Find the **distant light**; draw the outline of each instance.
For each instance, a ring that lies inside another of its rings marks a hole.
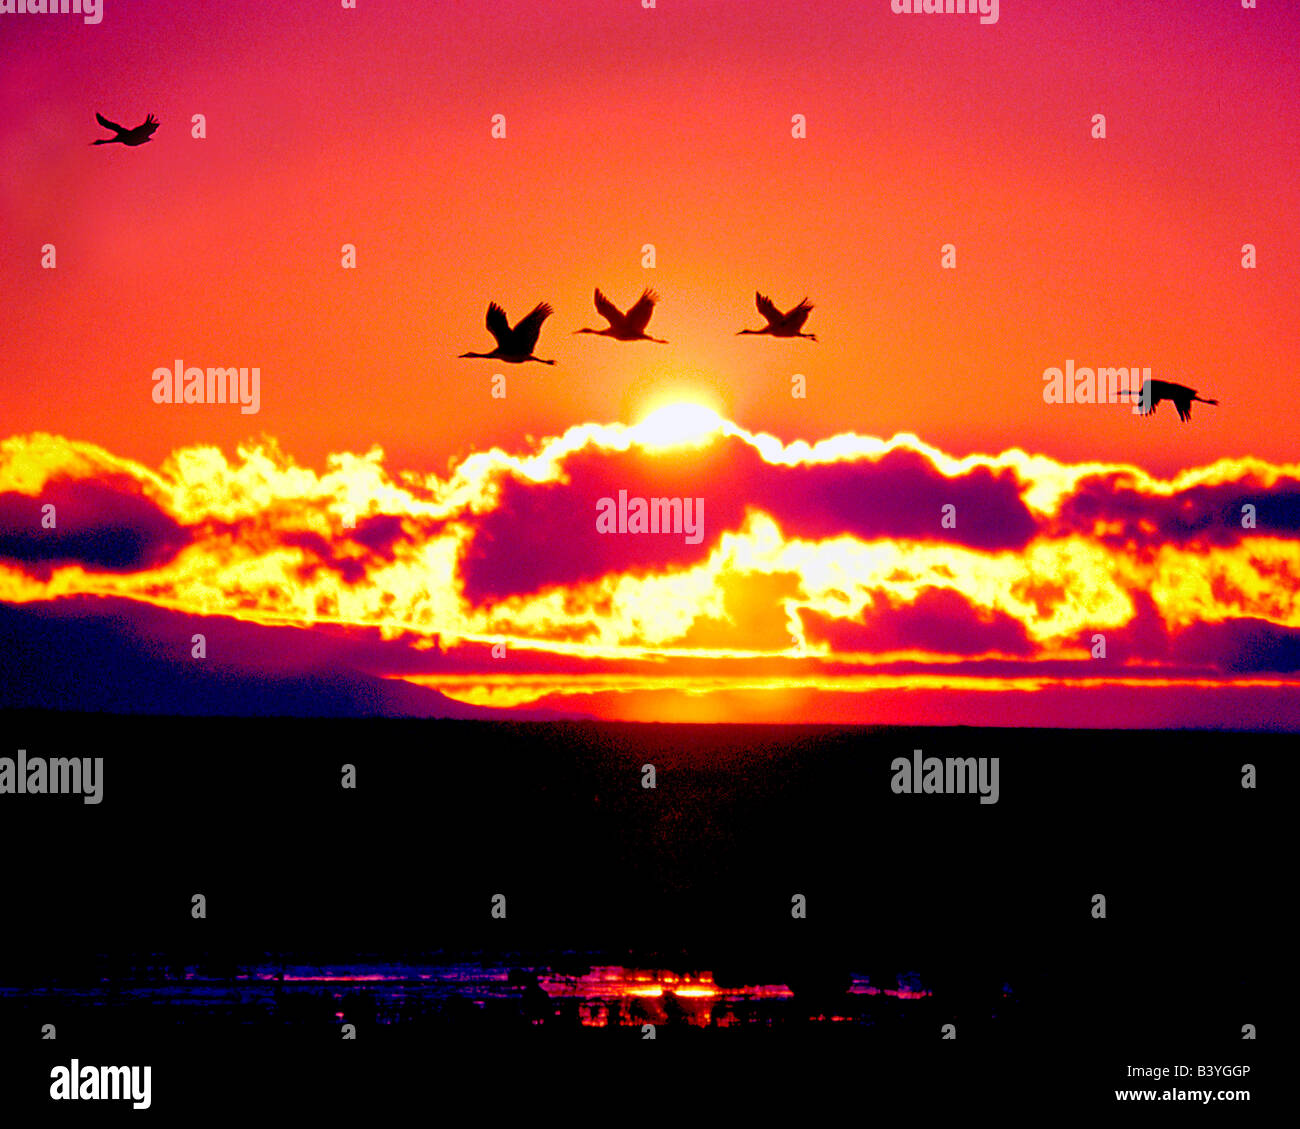
[[[643,447],[657,449],[701,443],[720,429],[726,423],[716,411],[701,404],[684,402],[670,404],[656,410],[631,429],[633,437]]]

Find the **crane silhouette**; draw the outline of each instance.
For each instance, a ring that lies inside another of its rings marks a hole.
[[[1136,406],[1136,411],[1145,416],[1153,415],[1157,406],[1162,400],[1173,401],[1181,421],[1190,421],[1192,401],[1218,406],[1218,400],[1199,397],[1194,389],[1173,382],[1145,379],[1139,390],[1124,389],[1119,391],[1118,395],[1138,397],[1139,402]]]
[[[811,333],[802,333],[801,329],[813,307],[808,301],[807,297],[798,305],[785,314],[781,312],[768,297],[756,292],[756,305],[759,312],[766,320],[768,324],[760,330],[743,329],[736,334],[768,334],[778,337],[803,337],[816,341],[815,335]]]
[[[608,336],[621,341],[649,340],[658,343],[669,342],[647,335],[645,330],[658,298],[653,290],[646,288],[636,303],[623,315],[598,288],[594,292],[594,300],[597,311],[609,322],[608,328],[600,329],[584,328],[573,332]]]
[[[554,311],[548,303],[541,302],[511,329],[502,307],[494,302],[489,304],[486,317],[486,327],[498,343],[493,351],[486,353],[467,352],[459,356],[463,358],[497,359],[509,363],[523,363],[527,361],[535,361],[553,366],[556,361],[543,359],[532,355],[537,342],[542,324]]]
[[[95,116],[100,125],[115,132],[116,136],[106,139],[100,139],[90,143],[94,145],[109,144],[119,142],[132,147],[141,145],[150,141],[159,124],[152,114],[148,115],[144,123],[132,129],[127,129],[107,119],[97,112]]]

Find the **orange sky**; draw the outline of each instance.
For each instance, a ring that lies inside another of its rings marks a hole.
[[[202,615],[379,630],[378,593],[391,592],[413,637],[532,640],[570,676],[593,670],[562,647],[574,635],[618,641],[597,673],[624,678],[580,705],[614,717],[668,692],[682,711],[717,720],[756,709],[726,695],[758,693],[777,719],[805,717],[823,680],[777,670],[688,697],[617,668],[658,646],[683,651],[661,670],[704,692],[716,653],[753,660],[791,645],[791,623],[845,661],[960,665],[984,695],[1022,695],[1035,669],[1059,690],[1093,625],[1141,633],[1142,678],[1171,662],[1181,677],[1291,684],[1297,628],[1295,430],[1279,403],[1295,392],[1297,183],[1297,10],[1227,4],[1004,3],[994,26],[966,16],[903,16],[878,3],[498,3],[217,6],[107,3],[102,24],[51,16],[0,16],[0,288],[6,368],[0,410],[0,597],[28,607],[95,593]],[[553,509],[564,528],[491,523],[530,496],[468,495],[520,480],[514,463],[549,450],[558,481],[580,463],[594,489],[676,482],[675,494],[709,496],[709,536],[689,560],[678,542],[583,573],[608,547],[571,524],[597,497]],[[32,547],[29,509],[58,482],[86,524],[108,503],[76,482],[143,499],[182,530],[155,559],[109,569],[80,543]],[[1042,372],[1066,364],[1144,366],[1220,400],[1181,424],[1169,404],[1145,420],[1118,405],[1045,404]],[[695,454],[650,455],[644,473],[612,456],[614,426],[683,400],[712,407],[735,428]],[[175,362],[261,369],[260,409],[153,403],[151,372]],[[907,527],[893,510],[832,521],[820,491],[872,488],[901,513],[913,490],[969,479],[957,536]],[[463,701],[505,705],[542,700],[518,680],[537,671],[449,663],[404,673]],[[542,299],[556,307],[536,350],[555,367],[457,359],[491,347],[482,316],[493,299],[515,320]],[[601,323],[590,303],[596,285],[624,308],[648,285],[662,297],[650,327],[668,346],[570,334]],[[798,456],[759,452],[764,432],[788,444],[853,435],[845,479],[770,469]],[[809,295],[816,342],[735,336],[758,321],[756,288],[786,307]],[[365,517],[394,519],[403,533],[362,551],[336,522],[345,493]],[[95,110],[131,126],[152,111],[163,124],[148,146],[96,146]],[[528,537],[526,556],[575,566],[506,585],[509,529]],[[332,553],[365,576],[293,575],[282,553]],[[1220,536],[1228,507],[1256,498],[1262,528]],[[890,616],[947,623],[954,646]],[[879,444],[918,453],[900,480]],[[950,461],[974,454],[1001,468],[987,479]],[[1179,528],[1161,497],[1185,501],[1199,518]],[[401,663],[372,653],[361,667],[388,678]],[[560,455],[559,436],[589,423],[592,433]],[[267,488],[254,507],[243,493],[250,475]],[[342,244],[356,244],[358,269],[341,269]],[[1242,244],[1257,246],[1258,269],[1242,270]],[[956,245],[957,270],[939,267],[945,243]],[[1107,139],[1091,138],[1093,114],[1107,115]],[[807,138],[791,137],[791,115],[807,115]],[[206,115],[207,139],[191,137],[191,115]],[[628,610],[641,598],[655,609],[647,623]],[[505,114],[506,138],[491,137],[492,114]]]

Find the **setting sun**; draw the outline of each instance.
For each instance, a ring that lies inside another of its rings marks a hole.
[[[667,405],[654,411],[631,429],[634,438],[644,447],[658,449],[701,443],[724,426],[726,422],[713,409],[697,403],[681,402]]]

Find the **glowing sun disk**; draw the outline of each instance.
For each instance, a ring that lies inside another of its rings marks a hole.
[[[713,435],[725,422],[717,412],[701,404],[686,402],[680,402],[667,405],[654,411],[630,429],[634,438],[642,447],[654,449],[701,443]]]

